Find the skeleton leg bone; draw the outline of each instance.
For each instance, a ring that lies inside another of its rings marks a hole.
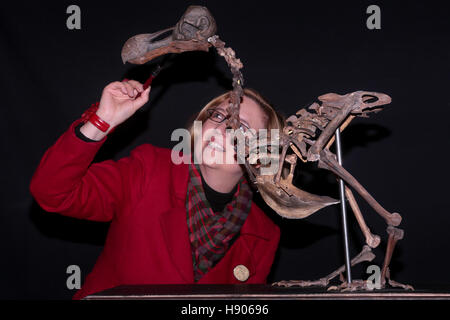
[[[403,230],[396,228],[392,226],[388,226],[387,231],[388,235],[389,235],[386,253],[382,269],[380,282],[382,287],[384,287],[386,283],[386,277],[388,280],[390,286],[395,287],[400,287],[406,290],[415,290],[412,286],[399,283],[395,281],[390,279],[389,265],[391,260],[396,243],[403,238],[404,234]]]
[[[320,152],[319,168],[323,168],[331,171],[339,177],[343,179],[346,183],[355,189],[368,203],[376,212],[384,218],[388,225],[397,226],[401,223],[401,218],[400,214],[396,213],[390,213],[379,204],[358,181],[336,161],[334,154],[330,150],[325,149]]]
[[[366,242],[371,248],[375,248],[379,245],[380,241],[380,237],[377,235],[372,234],[363,217],[355,198],[354,197],[352,191],[346,185],[345,188],[345,193],[346,197],[348,200],[351,208],[365,237]]]
[[[330,281],[345,271],[345,264],[338,269],[330,274],[320,279],[311,281],[307,280],[285,280],[273,283],[272,286],[277,286],[290,287],[294,286],[305,287],[315,286],[326,287]],[[360,253],[355,257],[351,261],[351,267],[362,262],[368,261],[372,261],[375,257],[371,250],[369,246],[365,245]]]
[[[373,235],[365,222],[359,207],[353,194],[350,188],[345,185],[345,193],[346,197],[349,202],[351,208],[365,237],[366,242],[371,248],[375,248],[379,245],[380,241],[380,237],[377,235]],[[344,122],[340,127],[341,132],[346,128],[355,117],[354,115],[350,115]],[[329,149],[332,144],[333,144],[335,140],[335,136],[332,136],[325,148]]]

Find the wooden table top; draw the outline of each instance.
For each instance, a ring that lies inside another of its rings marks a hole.
[[[243,285],[124,285],[93,294],[84,298],[86,300],[187,300],[191,299],[196,300],[450,300],[450,285],[430,286],[415,286],[415,291],[406,291],[402,289],[385,289],[369,291],[345,292],[327,291],[323,288],[295,288],[275,287],[268,285]]]

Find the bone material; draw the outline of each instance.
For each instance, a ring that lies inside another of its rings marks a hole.
[[[339,268],[325,277],[320,279],[311,281],[309,280],[285,280],[273,283],[272,286],[281,286],[288,287],[297,286],[301,287],[318,286],[324,287],[328,286],[329,282],[336,277],[341,274],[345,271],[345,264]],[[372,261],[375,257],[371,250],[370,246],[364,246],[361,252],[351,260],[351,267],[362,262],[368,261]]]
[[[387,227],[387,232],[389,236],[388,238],[388,242],[385,257],[381,274],[381,284],[384,285],[389,266],[393,253],[396,244],[398,240],[400,240],[403,238],[404,234],[403,230],[390,226]]]
[[[354,188],[368,203],[378,214],[382,216],[389,225],[398,226],[401,222],[401,216],[397,213],[390,213],[379,204],[358,181],[347,171],[343,167],[339,165],[334,156],[329,150],[323,149],[320,154],[319,167],[328,169],[344,180],[348,184]]]
[[[189,51],[207,51],[211,45],[208,43],[207,39],[216,33],[217,27],[214,18],[206,7],[198,6],[190,6],[175,26],[150,34],[142,34],[134,36],[126,41],[122,49],[122,61],[137,64],[143,64],[159,56],[169,53],[179,53]],[[165,34],[169,32],[168,36],[161,40],[153,41],[156,38]]]
[[[365,114],[369,110],[378,106],[384,105],[391,102],[390,97],[384,94],[375,92],[357,91],[343,96],[332,93],[320,96],[319,100],[323,102],[323,107],[333,108],[337,109],[333,118],[308,152],[308,161],[315,161],[319,159],[320,152],[328,141],[333,136],[335,131],[347,117],[350,113]],[[366,96],[376,97],[376,102],[366,103],[364,99]]]
[[[249,155],[238,156],[243,162],[252,183],[256,185],[266,203],[280,215],[289,218],[304,218],[326,206],[340,202],[336,199],[312,194],[297,188],[293,183],[293,174],[297,157],[304,162],[318,161],[319,167],[330,171],[342,179],[359,193],[389,225],[388,231],[389,235],[388,248],[383,269],[383,275],[388,276],[389,271],[388,267],[395,244],[403,235],[400,229],[391,229],[401,223],[401,216],[397,213],[390,213],[381,206],[351,174],[338,164],[333,153],[328,149],[334,141],[334,133],[337,128],[343,129],[356,117],[368,117],[368,114],[380,111],[385,105],[391,102],[391,98],[385,94],[366,91],[357,91],[344,95],[329,93],[319,97],[320,104],[315,102],[307,110],[302,109],[288,119],[277,140],[276,148],[265,141],[265,147],[270,147],[273,153],[269,156],[254,154],[250,160],[258,160],[262,163],[268,159],[275,159],[279,165],[277,173],[265,175],[249,163]],[[227,111],[229,115],[226,125],[234,129],[239,129],[239,111],[243,90],[244,80],[240,70],[243,66],[242,62],[236,58],[234,50],[225,46],[224,42],[215,34],[217,27],[213,17],[205,7],[191,5],[175,26],[155,33],[137,35],[129,39],[122,48],[122,62],[142,64],[167,53],[179,53],[187,51],[208,51],[212,45],[226,61],[233,75],[233,87]],[[351,191],[346,188],[346,195],[368,244],[375,248],[379,243],[379,237],[372,234],[366,224]],[[369,246],[365,246],[362,253],[352,261],[352,265],[356,261],[372,258]],[[290,171],[287,177],[282,176],[284,162],[290,163]],[[328,283],[328,277],[308,284]],[[283,149],[280,157],[279,148]],[[157,40],[167,34],[165,38]]]
[[[372,261],[375,257],[375,256],[372,252],[371,248],[369,246],[365,245],[360,253],[351,260],[351,266],[354,266],[362,262],[368,262]],[[340,274],[342,274],[345,270],[346,269],[345,265],[342,265],[341,267],[324,278],[329,281],[331,280]]]
[[[372,248],[376,248],[379,245],[380,241],[380,237],[372,234],[363,217],[355,198],[354,197],[352,191],[346,185],[345,187],[345,193],[346,197],[348,200],[351,208],[357,220],[361,230],[364,234],[366,243]]]

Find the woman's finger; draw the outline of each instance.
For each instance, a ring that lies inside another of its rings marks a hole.
[[[144,105],[149,99],[149,94],[151,90],[151,89],[150,85],[147,89],[145,89],[139,97],[135,99],[135,106],[137,109]]]
[[[135,98],[134,89],[128,82],[124,82],[123,84],[126,89],[126,91],[129,97],[133,98],[134,96]]]
[[[117,82],[113,87],[112,85],[112,89],[121,90],[119,91],[125,95],[129,95],[128,94],[127,90],[123,82]]]
[[[111,83],[105,87],[104,91],[118,90],[124,94],[126,95],[128,94],[123,82],[120,82],[116,81]]]
[[[143,89],[143,85],[139,82],[135,80],[129,80],[127,83],[129,84],[139,92],[141,92],[145,89]]]

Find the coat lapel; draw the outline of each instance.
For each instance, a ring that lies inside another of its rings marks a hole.
[[[263,218],[267,219],[265,216],[263,217],[264,213],[258,208],[254,202],[253,202],[248,216],[240,231],[240,235],[251,236],[259,238],[270,242],[270,232],[271,230],[267,228],[267,224],[263,222]]]

